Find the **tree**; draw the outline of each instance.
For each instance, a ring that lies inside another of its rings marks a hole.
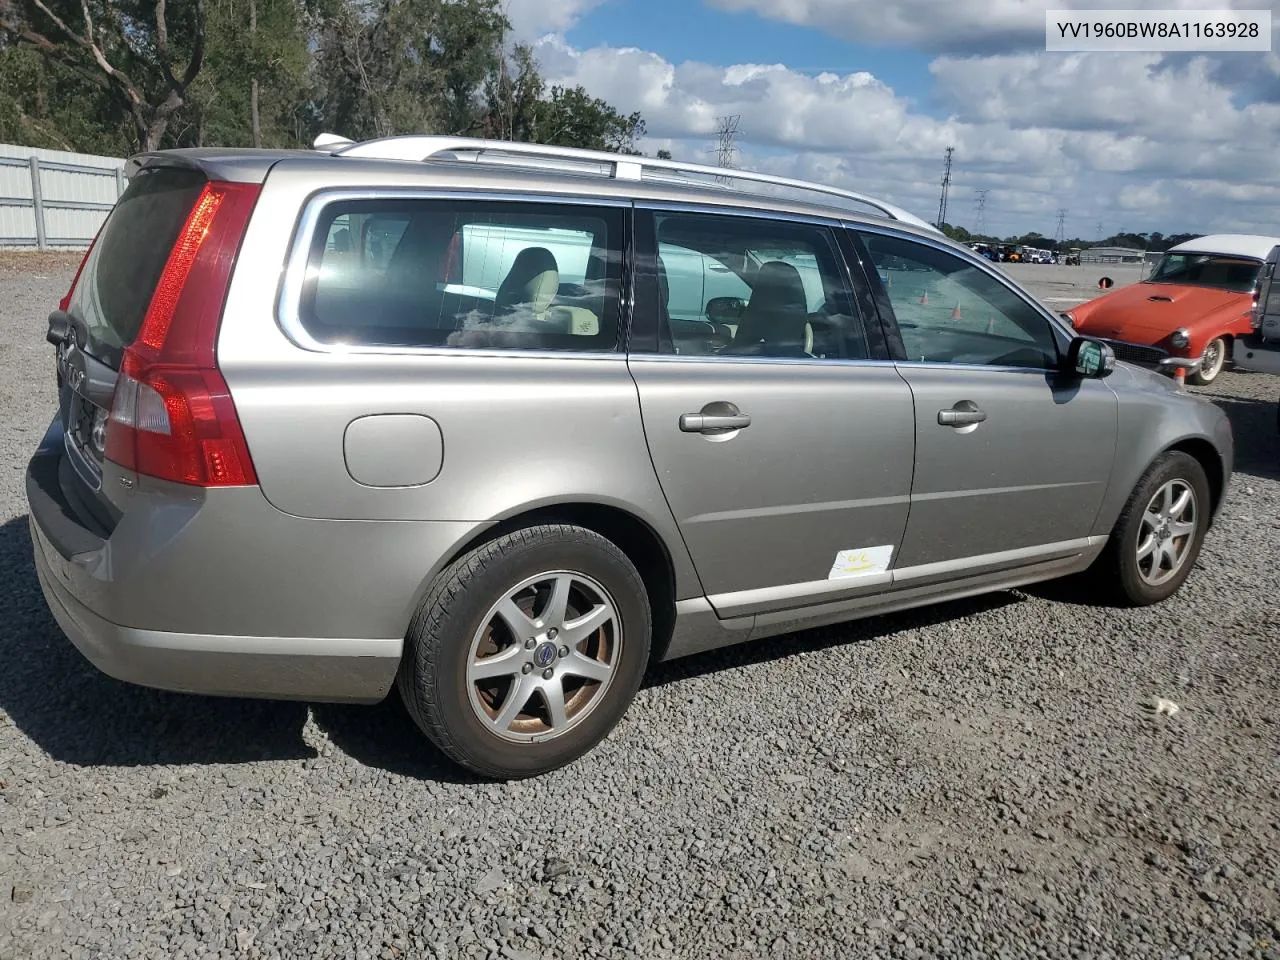
[[[504,56],[508,22],[496,0],[168,0],[0,0],[0,140],[113,155],[158,148],[200,146],[295,146],[309,144],[320,131],[332,131],[357,140],[401,134],[476,135],[634,153],[645,128],[640,113],[625,114],[581,88],[546,84],[530,47],[517,46]]]
[[[656,159],[663,160],[672,160],[672,155],[671,151],[663,149],[659,149],[656,155]]]
[[[546,90],[531,48],[526,45],[516,45],[509,63],[504,59],[485,85],[485,112],[478,125],[484,136],[517,141],[527,141],[579,148],[634,153],[636,141],[644,135],[645,126],[640,114],[623,115],[603,100],[593,97],[581,86],[570,88],[555,86]]]
[[[461,134],[474,129],[484,80],[498,70],[507,22],[495,0],[318,0],[318,21],[313,72],[317,87],[311,115],[328,127],[356,140],[407,132]]]
[[[308,99],[309,40],[304,7],[298,0],[205,0],[207,10],[205,67],[191,89],[187,105],[170,126],[167,146],[240,145],[284,147],[296,145],[304,134],[297,121],[298,106]]]
[[[175,14],[167,9],[167,0],[78,0],[0,0],[0,31],[13,46],[34,48],[49,62],[58,65],[85,82],[108,93],[110,103],[130,121],[132,146],[144,151],[158,148],[172,117],[187,101],[188,91],[203,65],[205,37],[204,0],[186,0]]]

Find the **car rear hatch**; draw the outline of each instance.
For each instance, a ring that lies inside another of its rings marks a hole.
[[[47,338],[55,347],[64,461],[59,467],[58,485],[80,517],[108,534],[120,518],[120,509],[138,474],[202,487],[256,482],[229,392],[216,366],[215,346],[222,305],[241,236],[260,189],[258,184],[214,182],[193,165],[159,162],[140,165],[86,255],[68,293],[49,318]]]

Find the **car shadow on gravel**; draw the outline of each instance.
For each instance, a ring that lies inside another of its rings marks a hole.
[[[1277,399],[1262,399],[1215,396],[1211,400],[1224,410],[1232,424],[1235,446],[1235,460],[1234,469],[1237,474],[1272,480],[1280,480],[1280,424],[1277,420],[1280,403]]]
[[[77,652],[47,611],[35,572],[27,518],[23,515],[0,526],[0,707],[23,734],[55,760],[82,766],[134,766],[180,764],[219,764],[305,758],[316,755],[301,736],[308,712],[307,704],[193,696],[156,691],[116,681],[97,671]]]
[[[1022,597],[1011,591],[999,591],[959,600],[931,604],[910,610],[816,628],[722,648],[652,665],[645,678],[643,687],[657,687],[729,669],[777,660],[798,654],[815,652],[838,646],[871,642],[906,630],[927,628],[1022,602]]]
[[[337,749],[347,756],[366,766],[409,778],[456,784],[475,784],[489,782],[455,763],[433,745],[414,723],[394,689],[381,703],[371,706],[358,706],[335,704],[314,704],[311,709],[312,719]]]

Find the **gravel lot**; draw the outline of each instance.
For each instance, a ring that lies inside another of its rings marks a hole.
[[[581,762],[541,780],[510,785],[471,782],[420,739],[397,701],[361,708],[204,699],[131,688],[98,674],[79,657],[45,611],[31,564],[22,471],[53,409],[53,371],[42,327],[75,265],[32,261],[0,271],[0,607],[0,958],[331,957],[335,958],[816,957],[1280,957],[1280,732],[1276,643],[1280,604],[1280,454],[1274,421],[1280,378],[1227,373],[1210,392],[1235,422],[1240,463],[1229,501],[1186,588],[1164,606],[1130,613],[1084,605],[1054,585],[768,641],[657,667],[615,735]],[[1143,708],[1152,696],[1176,701],[1181,711],[1166,717]]]

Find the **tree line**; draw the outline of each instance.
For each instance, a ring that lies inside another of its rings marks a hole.
[[[1196,233],[1182,233],[1167,235],[1160,232],[1143,233],[1119,232],[1102,240],[1086,240],[1082,238],[1065,239],[1060,245],[1054,238],[1044,236],[1034,231],[1018,236],[999,237],[992,235],[973,233],[961,226],[944,223],[941,228],[947,236],[962,243],[981,242],[994,245],[1023,246],[1054,251],[1068,250],[1074,248],[1084,249],[1097,246],[1118,246],[1153,252],[1163,252],[1177,245],[1203,236]]]
[[[633,153],[646,128],[640,112],[625,114],[581,88],[547,83],[529,46],[507,44],[509,24],[497,0],[0,0],[0,142],[115,156],[156,149],[209,146],[308,147],[318,132],[329,131],[357,140],[404,133],[482,136]]]

